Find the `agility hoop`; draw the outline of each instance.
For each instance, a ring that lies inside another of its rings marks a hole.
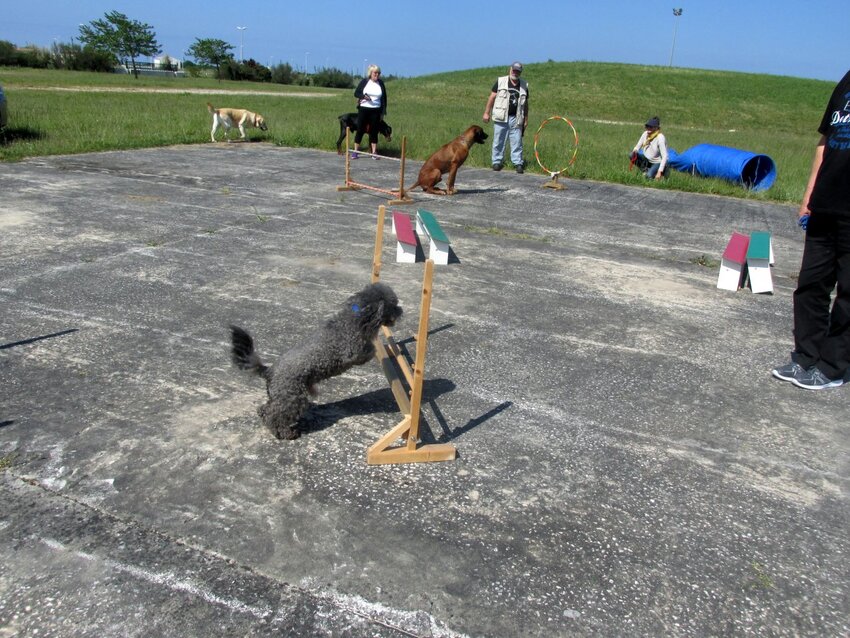
[[[568,118],[561,116],[552,116],[543,121],[537,131],[534,138],[534,152],[535,158],[538,164],[550,177],[550,181],[544,184],[543,187],[558,189],[565,189],[564,185],[558,182],[559,177],[567,172],[568,169],[574,164],[577,155],[579,139],[577,132],[573,124]],[[566,165],[562,169],[555,171],[548,168],[544,165],[539,156],[538,145],[541,133],[547,124],[556,120],[560,120],[566,123],[570,128],[574,138],[572,153]]]
[[[355,152],[350,146],[350,129],[346,127],[345,146],[345,185],[336,187],[336,191],[342,191],[366,189],[389,195],[392,199],[387,203],[392,204],[406,204],[414,201],[405,195],[404,186],[406,147],[406,136],[402,137],[401,152],[400,159],[359,151],[355,151],[360,155],[381,159],[386,159],[400,162],[399,185],[398,190],[391,190],[358,182],[351,180],[351,155]]]

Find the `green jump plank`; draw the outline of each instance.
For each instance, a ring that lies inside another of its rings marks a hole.
[[[747,252],[747,259],[770,259],[770,232],[755,232],[751,234],[749,245]]]
[[[446,244],[450,243],[448,238],[432,213],[423,209],[418,209],[417,216],[421,223],[425,228],[428,234],[433,240],[446,243]]]

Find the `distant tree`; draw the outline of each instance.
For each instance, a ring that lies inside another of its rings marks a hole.
[[[93,21],[87,25],[81,25],[79,29],[80,34],[79,39],[83,44],[111,53],[117,60],[124,62],[129,58],[134,76],[138,79],[138,70],[136,64],[136,58],[143,56],[153,56],[161,53],[161,48],[157,42],[152,26],[138,21],[129,19],[126,15],[116,11],[106,12],[103,19]]]
[[[350,74],[343,71],[337,68],[331,67],[317,70],[313,75],[313,82],[315,86],[335,88],[355,88],[354,77]]]
[[[220,39],[206,39],[196,38],[196,41],[190,47],[185,55],[192,57],[200,64],[205,64],[216,67],[216,77],[221,79],[221,64],[233,58],[232,54],[233,46]]]
[[[71,70],[89,71],[96,72],[112,72],[114,64],[113,55],[107,52],[98,50],[90,46],[86,46],[80,50],[73,56],[72,61],[67,68]]]
[[[272,71],[251,58],[241,63],[230,57],[222,63],[220,71],[222,78],[238,81],[270,82],[272,78]]]
[[[54,59],[53,52],[49,49],[29,45],[22,48],[18,49],[18,61],[16,65],[31,68],[50,68]]]
[[[266,67],[252,58],[250,58],[240,65],[240,79],[244,80],[260,82],[269,82],[271,79],[271,71]]]
[[[292,66],[288,63],[283,63],[274,66],[271,70],[271,82],[287,85],[293,83],[294,79]]]
[[[12,42],[0,40],[0,65],[7,66],[16,66],[18,62],[17,48]]]
[[[219,79],[238,80],[242,79],[240,70],[241,64],[233,58],[229,58],[223,61],[219,70]]]

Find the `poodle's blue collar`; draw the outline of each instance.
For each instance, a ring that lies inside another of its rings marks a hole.
[[[359,305],[355,303],[356,304],[353,304],[351,308],[356,317],[360,315],[360,313],[361,309]]]

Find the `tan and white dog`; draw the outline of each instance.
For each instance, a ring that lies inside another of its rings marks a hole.
[[[224,108],[214,108],[212,104],[208,102],[207,107],[213,118],[211,137],[212,142],[215,142],[215,135],[217,130],[220,125],[224,127],[225,131],[225,139],[229,142],[228,134],[231,128],[235,126],[239,128],[241,139],[246,139],[245,127],[246,125],[267,131],[267,127],[264,119],[262,115],[244,109]]]

